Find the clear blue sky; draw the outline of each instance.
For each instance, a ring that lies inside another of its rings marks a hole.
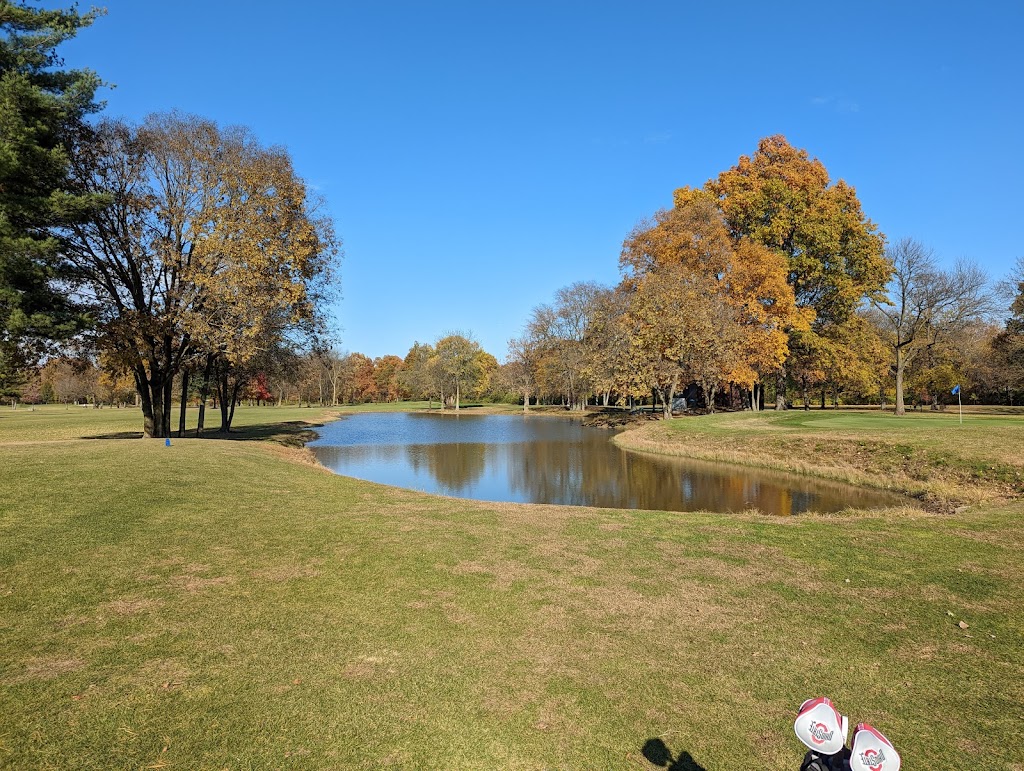
[[[1024,2],[737,2],[731,3],[526,0],[313,0],[293,4],[255,0],[106,0],[108,14],[62,50],[68,66],[89,66],[117,88],[103,92],[108,114],[140,119],[150,112],[177,109],[252,128],[264,143],[286,145],[303,177],[323,195],[345,245],[340,302],[333,308],[347,350],[404,356],[413,341],[432,341],[448,330],[469,330],[500,360],[532,308],[575,280],[615,283],[620,243],[636,221],[669,204],[675,187],[699,184],[753,151],[762,136],[779,133],[821,160],[832,175],[855,186],[866,212],[892,240],[909,235],[933,247],[943,261],[972,257],[998,279],[1024,251],[1020,227],[1023,214]]]

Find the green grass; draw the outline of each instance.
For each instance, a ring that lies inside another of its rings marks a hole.
[[[0,443],[55,441],[79,439],[142,438],[143,421],[141,411],[135,407],[95,409],[81,406],[42,405],[31,408],[21,406],[16,410],[0,407]],[[254,407],[238,406],[233,421],[233,430],[236,436],[250,436],[252,428],[256,426],[266,435],[271,435],[273,426],[280,425],[284,431],[296,423],[322,423],[345,408]],[[205,436],[218,438],[217,430],[221,424],[218,410],[207,409],[205,421]],[[198,410],[191,407],[186,413],[188,434],[193,435],[197,424]],[[177,408],[172,411],[172,427],[176,435],[179,415]]]
[[[894,740],[907,768],[963,767],[1017,769],[1021,763],[1019,706],[1024,700],[1024,505],[1016,501],[946,516],[921,513],[789,518],[666,513],[478,503],[437,498],[334,476],[309,463],[306,453],[273,442],[65,440],[126,430],[132,419],[86,411],[0,419],[0,765],[11,769],[650,768],[640,749],[654,737],[709,771],[740,766],[796,768],[803,753],[791,730],[795,707],[806,697],[829,694],[855,720],[868,720]],[[240,437],[281,439],[322,418],[320,410],[240,410]],[[708,433],[743,429],[710,419]],[[805,432],[793,415],[778,430]],[[46,443],[22,444],[31,435],[52,437]],[[902,436],[915,451],[923,437]],[[878,431],[844,424],[840,431]]]

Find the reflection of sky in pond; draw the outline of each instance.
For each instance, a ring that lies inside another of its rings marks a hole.
[[[802,477],[623,451],[610,442],[610,431],[586,428],[572,420],[512,415],[434,415],[419,413],[365,413],[348,416],[319,429],[320,438],[310,445],[322,464],[338,473],[375,482],[444,495],[482,500],[568,504],[630,509],[739,511],[755,507],[767,513],[788,514],[811,510],[836,511],[851,506],[867,508],[898,504],[900,498],[884,493]]]

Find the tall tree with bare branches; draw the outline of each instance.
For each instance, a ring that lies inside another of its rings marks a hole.
[[[191,360],[216,358],[221,375],[241,369],[288,334],[315,330],[319,302],[327,291],[338,246],[329,220],[320,216],[284,150],[262,147],[245,128],[222,129],[213,122],[197,117],[174,114],[151,116],[141,127],[113,121],[103,122],[72,164],[80,190],[107,195],[113,203],[86,222],[67,227],[62,247],[80,286],[90,295],[99,321],[99,346],[132,372],[140,395],[146,436],[162,437],[170,434],[171,389],[175,374]],[[239,378],[233,375],[228,394],[237,394]]]
[[[987,290],[987,277],[979,267],[966,261],[959,261],[950,272],[939,269],[933,251],[912,238],[904,238],[888,249],[887,256],[894,267],[887,298],[872,299],[873,318],[890,350],[895,381],[895,414],[905,415],[904,380],[906,369],[921,353],[954,335],[966,325],[992,310],[992,299]]]

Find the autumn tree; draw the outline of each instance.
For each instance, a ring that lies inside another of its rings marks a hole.
[[[319,303],[328,286],[337,246],[329,220],[320,217],[284,150],[262,147],[244,128],[222,129],[206,119],[175,114],[153,116],[140,126],[104,121],[74,159],[75,182],[83,192],[107,195],[113,203],[84,223],[68,225],[62,244],[77,281],[91,295],[98,318],[100,347],[132,372],[140,397],[146,436],[165,436],[170,434],[171,389],[176,372],[193,361],[215,359],[221,373],[239,372],[284,337],[314,332]],[[225,393],[237,396],[237,377]]]
[[[539,352],[537,348],[529,338],[524,336],[510,340],[508,344],[508,353],[506,362],[501,369],[501,381],[503,386],[507,391],[521,395],[524,413],[529,410],[531,396],[536,395],[537,383],[536,376]]]
[[[472,397],[478,399],[485,399],[492,395],[493,389],[497,386],[496,379],[497,373],[500,366],[497,358],[485,350],[481,349],[476,358],[476,364],[479,374],[475,387],[470,392]]]
[[[671,398],[680,386],[696,380],[710,400],[721,383],[732,382],[751,390],[762,373],[778,367],[787,356],[787,330],[808,330],[808,313],[796,307],[793,291],[786,281],[786,264],[779,254],[745,237],[731,234],[714,198],[699,192],[683,200],[678,196],[674,209],[658,212],[651,221],[639,224],[625,241],[620,259],[625,288],[630,294],[629,316],[636,322],[632,337],[635,362],[659,388],[667,415],[671,412]]]
[[[135,387],[133,379],[129,373],[112,361],[101,355],[98,362],[99,371],[98,384],[99,393],[102,400],[108,404],[120,406],[126,404],[134,397]]]
[[[987,319],[969,325],[959,337],[964,363],[965,379],[973,385],[969,398],[974,398],[983,403],[1013,403],[1014,392],[1020,379],[1013,379],[1012,369],[1004,367],[1004,362],[997,352],[996,345],[1000,336],[1005,330],[1004,325]]]
[[[584,373],[605,407],[609,406],[613,394],[628,395],[634,391],[635,378],[631,362],[631,352],[630,341],[633,330],[628,316],[629,304],[629,294],[623,286],[612,288],[603,288],[593,297],[593,305],[588,324],[588,332],[585,338],[585,358]]]
[[[403,361],[403,367],[399,375],[400,382],[405,390],[414,398],[428,398],[428,406],[432,408],[432,398],[435,393],[439,393],[432,364],[435,354],[434,348],[429,344],[421,344],[417,341],[410,349]]]
[[[873,317],[891,353],[892,366],[895,377],[895,415],[905,415],[904,380],[906,368],[924,351],[955,334],[968,323],[979,318],[991,308],[991,300],[987,292],[987,278],[979,268],[962,260],[950,271],[939,270],[933,252],[915,240],[906,238],[893,245],[887,253],[894,269],[887,297],[872,299]]]
[[[1009,307],[1010,316],[1006,319],[1005,328],[991,341],[991,348],[994,355],[994,362],[1000,371],[999,378],[1007,392],[1024,389],[1024,258],[1019,258],[1014,271],[1003,283],[1003,290],[1012,298]]]
[[[791,359],[791,377],[800,385],[805,404],[809,403],[809,391],[815,387],[820,388],[820,407],[825,408],[827,401],[827,393],[831,391],[833,403],[837,404],[841,394],[863,395],[875,399],[885,387],[889,374],[889,360],[886,347],[877,330],[863,312],[859,312],[842,323],[834,326],[831,330],[827,344],[814,347],[822,338],[815,335],[806,336],[807,343],[797,336],[795,354]]]
[[[404,366],[404,362],[400,357],[393,355],[385,355],[374,360],[374,377],[379,398],[389,402],[398,402],[406,392],[401,382],[401,372]]]
[[[362,403],[376,401],[378,393],[373,360],[365,354],[358,352],[353,352],[347,356],[344,365],[346,401],[350,403]]]
[[[468,334],[455,332],[440,339],[434,345],[435,354],[432,363],[438,378],[444,384],[445,392],[453,397],[456,411],[460,410],[461,395],[470,392],[477,388],[483,375],[481,356],[482,350],[479,344]]]
[[[597,299],[606,288],[594,282],[578,282],[557,290],[554,303],[541,305],[534,309],[527,325],[527,335],[538,354],[537,373],[540,380],[550,389],[562,394],[568,406],[575,410],[583,410],[592,385],[588,372],[588,336],[591,322],[597,309]]]
[[[106,201],[77,190],[69,176],[69,156],[87,116],[100,108],[93,98],[100,82],[93,71],[64,69],[55,49],[92,23],[101,11],[45,10],[5,1],[0,4],[0,393],[13,387],[19,370],[36,360],[48,341],[68,338],[88,324],[88,315],[67,288],[67,271],[53,230],[82,217]]]
[[[687,271],[678,265],[670,265],[643,276],[637,282],[630,313],[638,325],[633,341],[637,349],[634,358],[638,369],[658,393],[665,417],[670,418],[675,395],[688,383],[697,382],[703,391],[706,403],[711,407],[718,387],[738,365],[742,335],[735,310],[722,295],[714,280],[706,275]]]
[[[67,405],[73,402],[88,401],[96,402],[96,394],[98,390],[100,373],[97,367],[87,358],[68,356],[60,356],[49,360],[42,366],[40,374],[43,390],[56,402]]]
[[[854,189],[842,180],[832,183],[823,164],[777,135],[762,139],[754,155],[740,157],[738,164],[707,183],[701,192],[686,187],[676,191],[676,205],[692,200],[696,192],[712,194],[718,202],[733,237],[745,237],[785,256],[788,280],[800,308],[814,311],[811,333],[822,338],[815,346],[828,345],[833,328],[851,316],[865,299],[881,297],[891,269],[884,255],[884,240],[874,224],[864,215]],[[776,409],[785,409],[786,371],[784,366],[777,370]]]
[[[320,353],[320,359],[330,386],[332,407],[338,405],[339,388],[340,382],[345,372],[345,367],[348,354],[340,351],[336,347],[328,346]]]

